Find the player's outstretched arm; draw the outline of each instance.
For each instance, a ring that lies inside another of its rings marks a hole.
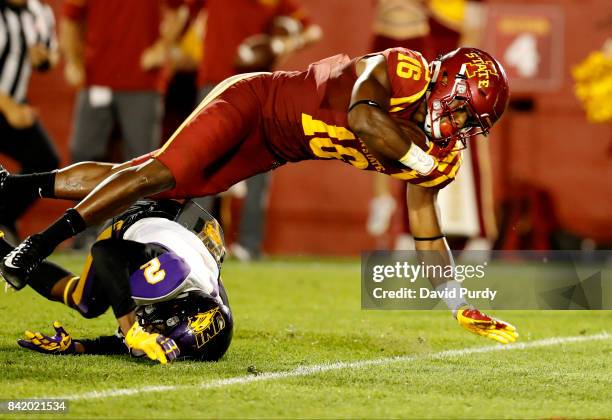
[[[66,331],[59,321],[53,321],[54,335],[47,335],[41,332],[25,331],[25,338],[17,341],[18,345],[26,349],[46,354],[59,355],[67,355],[90,354],[103,355],[126,354],[132,353],[136,356],[146,355],[150,359],[164,364],[175,359],[181,354],[174,341],[159,334],[146,333],[135,321],[135,316],[132,312],[129,316],[125,316],[118,319],[119,323],[129,318],[132,322],[131,328],[127,327],[125,335],[120,328],[114,336],[101,336],[95,339],[74,339],[71,334]]]
[[[84,353],[82,345],[78,346],[71,336],[63,327],[58,320],[53,322],[53,327],[56,335],[50,336],[40,332],[25,331],[25,335],[26,339],[21,339],[16,342],[22,347],[34,351],[47,354],[61,355],[78,354]]]
[[[129,349],[124,342],[124,338],[120,331],[113,335],[105,336],[101,336],[94,339],[89,339],[73,338],[71,334],[61,325],[59,321],[54,321],[53,326],[56,335],[50,336],[40,332],[25,331],[25,339],[20,339],[16,342],[23,348],[45,354],[60,355],[78,355],[82,354],[103,355],[111,355],[130,354]]]
[[[440,228],[437,205],[437,190],[409,184],[408,188],[409,218],[411,231],[415,239],[415,246],[420,259],[426,264],[442,266],[454,265],[453,257]],[[444,298],[445,302],[452,311],[460,326],[475,334],[489,338],[504,344],[516,341],[519,335],[514,326],[503,321],[490,317],[476,309],[469,306],[468,302],[459,295],[460,284],[453,278],[437,277],[429,277],[430,282],[437,291],[456,289],[455,297]]]
[[[417,129],[413,130],[413,136],[405,136],[400,128],[388,114],[390,102],[391,90],[390,83],[387,73],[386,61],[384,55],[374,55],[362,59],[355,65],[358,77],[353,87],[348,116],[349,127],[367,146],[374,155],[382,160],[389,160],[398,161],[424,175],[431,173],[435,166],[435,160],[416,144],[417,136],[424,136],[424,133]]]
[[[437,205],[437,196],[438,190],[434,188],[427,188],[411,184],[408,184],[407,195],[409,220],[411,232],[415,239],[415,247],[418,255],[426,264],[439,265],[445,266],[454,264],[453,258],[440,226]],[[439,278],[433,277],[429,279],[433,287],[437,288],[445,284],[449,279],[442,277]],[[458,308],[449,308],[454,311]]]

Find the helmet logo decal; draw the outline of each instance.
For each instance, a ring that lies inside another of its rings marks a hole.
[[[474,53],[466,53],[465,56],[471,59],[470,62],[465,63],[466,77],[469,78],[478,77],[478,88],[489,87],[489,79],[491,75],[498,76],[497,70],[492,60],[485,61],[478,53],[472,52]]]
[[[198,237],[201,239],[208,250],[219,264],[224,258],[225,254],[225,249],[220,226],[216,220],[209,220],[204,224]]]
[[[203,229],[203,233],[211,239],[217,246],[221,246],[223,241],[222,241],[220,233],[219,234],[218,223],[215,222],[217,221],[207,221]]]
[[[225,327],[225,321],[218,307],[205,312],[196,314],[195,318],[190,318],[189,323],[189,327],[194,333],[197,348],[200,348],[221,332]]]

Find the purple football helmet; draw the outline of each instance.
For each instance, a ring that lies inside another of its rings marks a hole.
[[[175,341],[180,350],[180,358],[187,358],[211,361],[220,359],[226,352],[231,342],[233,331],[233,319],[223,287],[220,282],[220,289],[221,301],[201,291],[191,291],[172,300],[149,305],[139,306],[136,311],[139,323],[145,331],[158,333]]]

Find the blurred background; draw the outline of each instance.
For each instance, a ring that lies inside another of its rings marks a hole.
[[[258,32],[273,35],[269,26],[246,28],[253,11],[239,9],[243,3],[256,3],[302,24],[297,30],[280,23],[285,35],[298,31],[304,35],[292,52],[269,65],[278,70],[303,70],[312,62],[341,52],[355,57],[372,51],[383,42],[412,45],[430,59],[443,48],[461,44],[483,48],[499,59],[508,72],[512,97],[509,109],[487,139],[479,138],[472,143],[471,166],[460,169],[463,186],[442,198],[444,225],[459,247],[468,246],[465,239],[481,239],[474,247],[505,249],[609,249],[612,244],[612,52],[612,8],[607,0],[514,1],[300,0],[287,9],[281,0],[210,1],[206,3],[189,1],[160,5],[160,16],[152,18],[164,33],[178,32],[177,42],[165,52],[152,47],[140,63],[149,75],[155,70],[155,91],[162,93],[165,110],[159,146],[185,118],[209,85],[216,83],[210,72],[202,77],[202,63],[213,49],[230,49],[232,60],[237,49],[224,37],[244,37],[238,44],[259,42],[248,38]],[[410,246],[402,196],[406,186],[394,180],[381,184],[373,175],[338,162],[312,161],[286,165],[274,171],[268,179],[250,187],[240,186],[210,205],[223,220],[227,238],[236,245],[234,253],[244,260],[270,254],[355,255],[366,249]],[[108,43],[98,42],[95,47],[107,52],[115,48],[134,48],[126,37],[116,35],[128,27],[133,31],[142,25],[133,25],[151,12],[133,13],[131,20],[120,19],[117,9],[132,1],[78,0],[46,0],[58,22],[60,61],[52,70],[32,74],[27,101],[35,109],[59,155],[60,168],[77,160],[74,145],[75,130],[88,131],[74,121],[80,95],[92,85],[70,73],[66,65],[71,46],[61,45],[79,34],[95,44],[83,31],[94,30],[94,3],[102,1],[111,17],[99,24],[108,31]],[[72,204],[64,201],[38,200],[15,222],[16,233],[21,237],[42,229]],[[126,148],[126,122],[119,117],[113,124],[103,155],[93,158],[120,162],[131,157]],[[122,57],[109,54],[96,65],[120,68]],[[0,163],[13,171],[20,171],[20,162],[1,154]],[[246,231],[243,215],[247,202],[254,203],[248,220],[257,222]],[[72,35],[63,33],[63,25],[80,22],[82,26]],[[166,9],[173,8],[170,21],[162,21]],[[105,90],[95,96],[104,107]],[[147,0],[150,9],[162,2]],[[253,33],[228,34],[239,29]],[[213,23],[222,8],[226,13]],[[388,197],[376,204],[375,197]],[[176,11],[182,2],[187,9]],[[248,190],[258,193],[249,198]]]

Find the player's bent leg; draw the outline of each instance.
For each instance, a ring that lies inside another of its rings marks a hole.
[[[120,164],[97,162],[80,162],[61,169],[28,174],[11,174],[0,165],[0,202],[5,203],[23,196],[77,200],[83,199],[101,182],[109,176],[130,165],[130,163]]]
[[[75,277],[72,273],[53,263],[44,261],[28,280],[27,284],[35,290],[40,295],[50,300],[55,301],[62,302],[62,293],[53,290],[63,290],[60,286]],[[5,239],[3,232],[0,231],[0,258],[3,258],[13,250],[14,246]]]
[[[85,318],[90,319],[98,317],[107,311],[110,306],[110,302],[106,298],[104,294],[104,285],[93,266],[93,259],[91,253],[87,258],[82,273],[80,277],[75,277],[74,280],[64,285],[62,292],[63,300],[66,305],[75,309]]]
[[[262,85],[259,90],[266,90],[262,79],[249,75],[235,80],[219,93],[219,101],[211,92],[211,99],[202,103],[154,157],[143,163],[122,169],[105,179],[73,209],[68,209],[64,215],[42,233],[28,238],[4,259],[0,267],[3,276],[16,287],[23,287],[26,279],[36,268],[60,243],[82,231],[88,226],[94,225],[118,214],[139,198],[172,189],[175,198],[212,194],[225,190],[234,182],[278,166],[273,157],[254,166],[253,157],[265,151],[266,147],[262,139],[261,120],[261,100],[250,84]],[[251,162],[247,170],[230,164],[232,173],[211,183],[212,173],[228,166],[223,162],[228,152],[238,149],[233,155]]]
[[[80,215],[87,226],[98,224],[120,213],[125,210],[138,199],[158,193],[172,188],[175,183],[173,174],[167,167],[156,159],[151,159],[139,165],[125,168],[113,174],[104,181],[89,195],[74,208]]]
[[[88,226],[95,225],[123,211],[140,198],[167,190],[174,186],[174,178],[172,172],[160,162],[154,159],[150,159],[140,165],[128,167],[110,176],[97,187],[83,200],[74,208],[68,209],[65,214],[43,232],[29,237],[3,259],[0,270],[5,280],[17,289],[24,288],[28,278],[44,259],[49,256],[60,243],[84,230]]]
[[[45,260],[32,275],[28,279],[27,284],[40,295],[52,301],[65,303],[65,296],[64,292],[69,285],[79,280],[74,274],[55,264]]]
[[[122,164],[117,164],[102,162],[80,162],[61,169],[57,171],[55,178],[53,198],[76,200],[81,200],[87,196],[99,184],[111,175],[130,166],[130,161]]]
[[[40,173],[22,174],[11,174],[0,164],[0,206],[3,210],[13,201],[31,200],[40,197],[53,197],[56,171],[52,171]]]

